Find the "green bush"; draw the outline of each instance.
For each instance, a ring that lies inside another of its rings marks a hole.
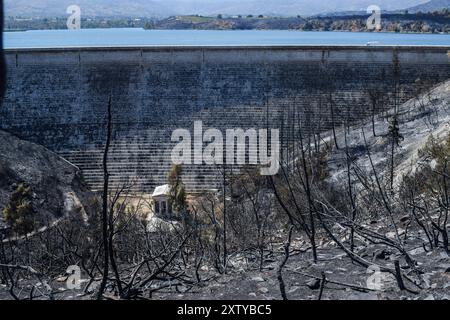
[[[168,182],[170,186],[170,190],[169,201],[172,205],[174,211],[178,213],[184,213],[187,208],[187,204],[185,188],[184,184],[181,177],[182,175],[182,167],[179,165],[174,165],[171,169],[168,175]]]
[[[445,141],[441,142],[432,135],[428,139],[427,143],[423,149],[419,150],[419,156],[424,159],[429,161],[434,159],[437,163],[437,170],[446,170],[450,159],[450,134],[446,137]]]
[[[32,204],[32,199],[30,187],[26,187],[24,184],[20,184],[17,188],[12,194],[9,202],[7,206],[3,211],[3,215],[6,222],[11,228],[14,232],[20,235],[24,235],[34,230],[34,210]]]

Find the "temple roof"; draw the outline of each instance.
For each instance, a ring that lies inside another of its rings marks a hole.
[[[152,197],[164,196],[168,196],[170,193],[170,187],[167,183],[166,185],[164,185],[156,187],[152,195]]]

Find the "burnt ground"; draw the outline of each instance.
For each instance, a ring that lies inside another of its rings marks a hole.
[[[320,243],[318,263],[313,263],[311,251],[302,237],[296,237],[291,245],[292,254],[283,271],[283,276],[289,300],[317,300],[320,292],[320,280],[323,272],[327,281],[324,287],[322,300],[450,300],[450,257],[441,249],[426,252],[423,247],[419,231],[409,231],[409,238],[415,239],[407,241],[405,245],[412,258],[417,262],[417,268],[422,273],[420,279],[415,272],[409,270],[405,262],[399,259],[405,275],[420,285],[417,286],[404,278],[406,288],[416,292],[401,291],[398,286],[395,277],[389,273],[381,273],[381,290],[369,290],[367,283],[369,277],[374,276],[374,272],[354,263],[343,251],[330,242]],[[227,274],[219,274],[214,268],[203,266],[200,272],[202,282],[190,285],[173,283],[171,286],[155,292],[150,296],[146,293],[142,296],[147,299],[162,300],[268,300],[281,299],[277,272],[279,264],[283,257],[281,244],[276,253],[266,258],[263,271],[259,271],[257,258],[248,254],[237,254],[230,256],[230,265]],[[378,245],[363,245],[356,248],[359,255],[375,264],[393,267],[393,261],[400,258],[394,251]],[[79,290],[68,290],[62,276],[53,279],[52,286],[55,291],[55,299],[92,299],[93,295],[85,295]],[[0,299],[11,299],[6,286],[0,284]],[[44,291],[43,285],[35,281],[28,284],[29,289],[33,284]],[[111,293],[110,298],[115,299]]]
[[[288,299],[297,300],[317,300],[319,295],[319,281],[310,276],[321,278],[322,271],[325,275],[327,280],[343,284],[325,283],[322,299],[327,300],[366,300],[407,299],[411,300],[420,299],[450,299],[450,259],[440,251],[426,253],[419,247],[417,255],[413,256],[424,273],[421,289],[405,280],[406,287],[419,292],[415,294],[399,290],[394,276],[388,273],[382,273],[383,283],[382,290],[364,292],[344,285],[350,285],[367,289],[367,280],[373,273],[362,267],[353,263],[342,251],[335,248],[326,248],[319,250],[319,261],[315,265],[312,261],[310,252],[298,254],[290,258],[283,273]],[[218,276],[204,286],[195,286],[191,288],[179,288],[179,293],[168,292],[155,294],[154,299],[213,299],[230,300],[237,299],[250,300],[259,299],[266,300],[281,299],[277,275],[278,261],[268,262],[264,271],[250,271],[244,272],[233,269],[228,274]],[[374,247],[364,250],[376,252],[383,253]],[[389,256],[383,263],[393,266]],[[379,263],[378,259],[374,259],[374,263]]]

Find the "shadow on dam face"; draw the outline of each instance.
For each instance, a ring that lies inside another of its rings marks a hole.
[[[133,179],[135,192],[151,192],[156,185],[164,184],[171,164],[172,131],[179,128],[193,129],[194,120],[201,120],[205,126],[223,130],[235,128],[275,128],[280,130],[282,145],[285,155],[296,139],[296,128],[302,126],[306,134],[324,131],[348,121],[359,120],[392,107],[395,94],[403,102],[436,84],[450,78],[449,47],[206,47],[99,48],[7,50],[8,88],[3,107],[0,111],[1,129],[9,131],[22,138],[41,144],[58,153],[82,169],[87,183],[94,189],[102,189],[102,170],[101,161],[106,132],[106,116],[108,97],[113,96],[113,140],[110,156],[111,183],[116,186]],[[184,181],[190,193],[215,188],[221,182],[217,167],[204,165],[184,166]],[[373,103],[374,92],[379,97],[378,103]]]

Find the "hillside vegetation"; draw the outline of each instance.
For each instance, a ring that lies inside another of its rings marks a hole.
[[[207,30],[211,29],[228,30],[250,30],[254,29],[261,30],[280,30],[323,31],[349,31],[358,32],[371,31],[367,29],[367,21],[368,15],[362,13],[361,15],[331,16],[316,17],[304,18],[299,16],[295,18],[278,18],[266,17],[262,15],[258,16],[248,15],[250,16],[223,17],[220,15],[216,17],[192,16],[177,16],[157,21],[146,23],[145,28],[150,29],[196,29]],[[391,32],[437,33],[446,33],[450,32],[450,11],[447,9],[432,13],[418,13],[410,14],[406,13],[398,14],[382,14],[382,29],[378,31]]]

